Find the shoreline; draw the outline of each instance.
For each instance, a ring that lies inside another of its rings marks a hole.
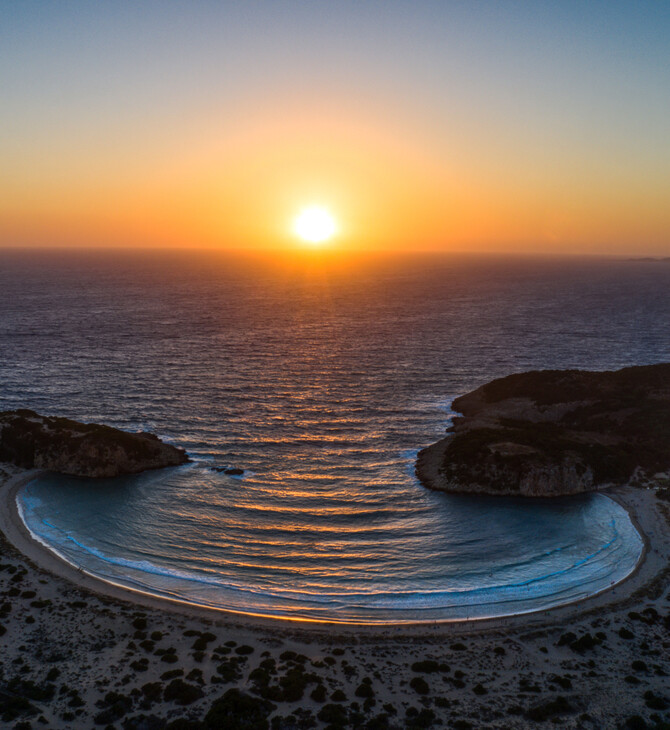
[[[594,593],[553,606],[490,617],[435,619],[375,623],[286,616],[273,616],[210,606],[146,591],[106,579],[75,565],[43,542],[29,530],[23,518],[18,502],[18,493],[26,485],[43,474],[45,470],[32,470],[17,474],[0,485],[0,501],[8,508],[0,511],[0,529],[19,552],[41,568],[83,590],[115,600],[154,610],[165,611],[188,617],[231,623],[253,624],[259,628],[286,629],[303,629],[316,632],[337,630],[351,633],[384,634],[390,630],[401,631],[406,634],[417,635],[445,630],[451,634],[499,630],[501,626],[506,627],[550,622],[564,615],[580,615],[613,602],[625,601],[627,596],[620,597],[621,586],[629,586],[628,596],[640,587],[635,579],[644,573],[643,580],[650,579],[643,570],[650,551],[650,541],[647,532],[653,522],[649,520],[649,505],[640,506],[633,497],[642,491],[629,486],[600,492],[624,508],[642,541],[642,550],[633,570],[616,582]]]
[[[24,472],[0,463],[0,595],[0,720],[12,728],[15,720],[31,719],[20,726],[84,729],[109,725],[127,730],[168,730],[177,719],[185,730],[206,730],[211,712],[229,711],[231,726],[259,713],[264,727],[282,730],[333,727],[375,727],[381,730],[442,726],[476,730],[536,730],[539,717],[569,730],[623,727],[634,716],[650,722],[657,705],[669,700],[667,682],[670,671],[670,505],[650,490],[620,489],[608,494],[625,507],[646,539],[644,557],[624,581],[598,595],[552,609],[502,618],[438,623],[364,626],[261,618],[187,605],[119,588],[79,572],[31,537],[19,517],[15,494],[40,472]]]

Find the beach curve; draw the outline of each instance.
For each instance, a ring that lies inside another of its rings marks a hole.
[[[454,625],[492,627],[501,622],[530,621],[551,612],[552,617],[565,611],[586,610],[607,601],[622,585],[629,584],[631,593],[638,586],[635,577],[639,576],[649,551],[649,540],[645,527],[658,527],[649,518],[654,511],[639,503],[639,490],[623,490],[607,495],[624,508],[641,538],[643,546],[635,568],[615,583],[594,593],[550,607],[533,608],[527,611],[483,617],[388,622],[340,621],[327,619],[269,615],[202,604],[139,589],[104,578],[77,566],[42,541],[29,530],[22,517],[18,499],[20,490],[43,473],[37,469],[17,475],[0,486],[0,499],[8,507],[0,516],[0,528],[19,551],[42,568],[86,590],[95,592],[116,600],[127,601],[150,608],[177,612],[193,616],[257,622],[262,625],[284,625],[288,623],[314,627],[334,625],[348,629],[381,630],[395,625],[410,630],[421,630],[421,626]]]

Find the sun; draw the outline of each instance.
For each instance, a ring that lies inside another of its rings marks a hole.
[[[293,230],[296,235],[304,241],[311,244],[321,244],[333,237],[337,231],[337,225],[335,220],[331,214],[325,208],[318,206],[312,206],[302,210],[294,220]]]

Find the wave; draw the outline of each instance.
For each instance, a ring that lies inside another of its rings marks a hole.
[[[588,595],[590,585],[594,583],[601,589],[621,580],[624,576],[603,585],[602,575],[583,570],[573,583],[555,580],[591,565],[621,538],[615,520],[611,518],[609,539],[593,552],[563,568],[523,580],[466,589],[412,589],[382,590],[373,588],[364,591],[338,590],[308,591],[306,587],[269,590],[267,586],[237,583],[158,565],[149,560],[139,560],[109,555],[98,548],[81,541],[45,518],[38,517],[36,513],[41,501],[25,490],[16,498],[20,515],[32,535],[42,544],[63,559],[95,576],[159,595],[165,595],[192,603],[239,610],[246,607],[251,614],[263,606],[277,615],[298,610],[308,614],[313,610],[339,612],[388,612],[441,610],[447,613],[461,610],[467,614],[490,607],[486,615],[505,615],[505,606],[514,605],[514,613],[537,610]],[[217,597],[208,597],[188,589],[184,584],[216,589]],[[94,564],[75,562],[68,545],[73,545],[78,558],[89,556]],[[121,575],[105,572],[105,565],[124,569]],[[538,556],[545,559],[561,552],[564,548],[560,547]],[[146,576],[155,576],[166,580],[156,584],[146,583]],[[46,527],[48,531],[36,529],[36,522]]]

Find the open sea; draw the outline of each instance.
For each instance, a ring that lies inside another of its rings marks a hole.
[[[190,452],[192,465],[100,482],[52,475],[33,481],[18,497],[23,516],[33,535],[71,562],[107,580],[165,596],[252,614],[375,623],[475,618],[536,610],[578,599],[621,580],[635,567],[643,544],[623,508],[601,494],[540,501],[446,495],[425,490],[413,475],[416,451],[441,437],[450,420],[452,399],[498,376],[539,368],[611,369],[670,360],[670,262],[575,259],[484,258],[428,255],[239,255],[210,252],[22,252],[0,251],[0,410],[28,407],[38,412],[156,433]],[[223,465],[244,468],[241,478],[212,470]]]

